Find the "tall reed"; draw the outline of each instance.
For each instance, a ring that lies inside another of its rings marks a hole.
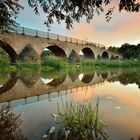
[[[98,139],[107,140],[108,138],[107,129],[107,125],[104,123],[102,118],[100,114],[99,113],[99,100],[98,100],[96,105],[94,108],[91,102],[85,102],[82,104],[76,104],[76,106],[73,102],[67,103],[69,102],[63,103],[62,107],[61,109],[59,103],[58,106],[58,115],[53,115],[55,118],[57,123],[58,123],[64,128],[65,132],[66,136],[65,134],[66,139],[85,140],[94,140],[92,139],[100,140]]]

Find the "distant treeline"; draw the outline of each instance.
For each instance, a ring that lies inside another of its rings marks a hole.
[[[120,53],[123,57],[125,59],[139,59],[140,61],[140,44],[135,45],[131,45],[127,43],[123,44],[120,48],[114,47],[112,47],[112,46],[108,48],[108,50],[116,53]]]

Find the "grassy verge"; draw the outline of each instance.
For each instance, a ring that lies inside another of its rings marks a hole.
[[[115,68],[120,68],[118,67],[123,68],[140,67],[140,62],[138,61],[127,60],[123,61],[119,61],[111,60],[113,61],[105,60],[96,60],[88,59],[82,60],[79,64],[75,63],[70,63],[66,60],[60,58],[52,57],[48,57],[48,59],[44,60],[43,59],[40,63],[29,61],[18,61],[16,66],[12,66],[6,61],[0,61],[0,65],[1,69],[2,70],[6,71],[4,70],[15,71],[16,69],[23,70],[29,70],[33,69],[35,70],[39,70],[39,69],[44,72],[49,72],[51,71],[65,69],[66,71],[71,70],[83,70],[98,69]]]
[[[112,67],[116,68],[114,67],[134,67],[132,66],[139,67],[140,66],[140,62],[138,61],[127,60],[123,61],[119,61],[115,60],[117,61],[113,60],[112,61],[106,60],[96,60],[98,61],[88,59],[87,60],[83,60],[80,64],[80,66],[84,68],[84,67],[88,68],[93,67],[99,68],[97,67],[103,68],[110,67],[114,68]]]
[[[59,58],[58,58],[51,56],[52,57],[48,57],[46,60],[42,60],[41,62],[41,66],[43,67],[47,67],[45,66],[50,67],[57,69],[66,68],[68,68],[70,66],[68,62],[66,60]]]

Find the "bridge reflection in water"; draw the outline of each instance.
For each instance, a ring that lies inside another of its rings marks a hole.
[[[74,73],[70,73],[63,75],[64,76],[54,78],[50,76],[41,76],[40,78],[39,74],[29,75],[31,76],[22,75],[21,73],[18,77],[16,73],[12,73],[10,79],[4,84],[0,87],[0,105],[7,104],[12,108],[15,107],[19,105],[24,105],[36,102],[43,100],[48,99],[51,101],[51,99],[59,96],[67,95],[79,90],[83,90],[103,84],[104,84],[105,81],[114,81],[114,78],[120,75],[121,74],[121,70],[116,71],[118,72],[108,72],[110,71],[105,72],[101,72],[83,73],[78,72]]]

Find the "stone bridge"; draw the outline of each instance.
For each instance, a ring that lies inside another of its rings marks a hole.
[[[114,73],[108,71],[100,73],[98,72],[94,72],[90,74],[82,73],[83,74],[77,73],[72,76],[71,74],[65,75],[64,76],[53,79],[50,77],[49,79],[45,77],[41,77],[38,75],[32,77],[34,78],[28,77],[30,76],[24,77],[17,77],[17,75],[15,73],[11,74],[11,79],[4,84],[5,85],[0,86],[0,103],[4,103],[6,102],[10,104],[10,106],[14,106],[18,104],[24,104],[32,102],[33,100],[37,101],[48,98],[50,99],[64,94],[73,93],[74,91],[78,91],[78,90],[87,88],[87,89],[92,86],[97,86],[103,84],[104,84],[105,81],[110,81],[115,80],[113,79],[121,74],[121,70],[117,70],[119,71],[113,72]]]
[[[45,32],[29,29],[22,27],[17,27],[14,32],[9,32],[9,33],[5,35],[5,42],[0,41],[0,47],[1,47],[8,53],[12,63],[15,63],[17,59],[20,59],[20,57],[25,57],[24,59],[26,59],[26,57],[29,57],[33,60],[38,61],[40,60],[40,57],[44,49],[46,48],[48,49],[55,54],[55,56],[67,58],[67,59],[72,60],[79,59],[82,51],[82,55],[86,58],[92,58],[96,60],[99,59],[109,59],[107,60],[116,59],[122,59],[122,56],[119,55],[111,52],[108,52],[103,45],[73,38],[59,35],[50,33],[49,32]]]

